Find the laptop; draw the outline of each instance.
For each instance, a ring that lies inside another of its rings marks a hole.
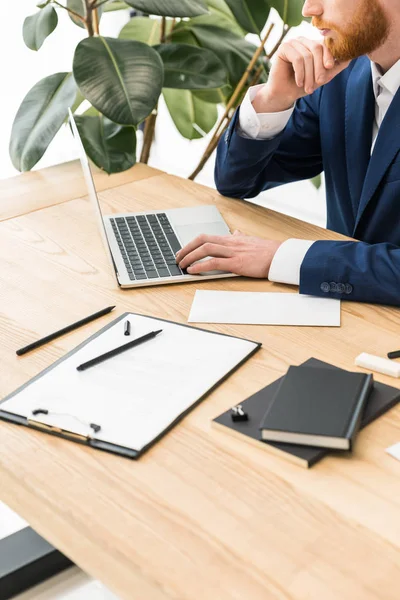
[[[181,248],[200,234],[229,235],[230,230],[216,207],[207,205],[193,207],[107,215],[102,214],[89,162],[71,110],[69,110],[69,120],[79,151],[79,156],[90,200],[94,208],[105,249],[119,286],[123,288],[129,288],[231,277],[236,275],[222,271],[212,271],[197,275],[191,275],[180,269],[175,260],[175,255]]]

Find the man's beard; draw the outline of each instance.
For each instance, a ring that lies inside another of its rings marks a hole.
[[[377,0],[361,0],[361,4],[359,9],[354,16],[352,23],[345,28],[340,28],[333,23],[326,22],[318,17],[313,17],[312,21],[312,25],[320,29],[330,29],[336,33],[335,39],[328,37],[324,41],[326,46],[331,52],[334,58],[339,62],[343,62],[348,61],[366,54],[370,54],[384,43],[389,35],[390,27],[390,22],[383,9],[380,5]]]

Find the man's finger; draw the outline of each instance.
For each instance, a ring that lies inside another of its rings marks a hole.
[[[314,89],[319,86],[325,83],[328,77],[328,72],[325,67],[324,62],[324,52],[323,45],[319,42],[302,37],[301,37],[294,41],[300,43],[311,52],[313,57],[314,71]]]
[[[193,240],[187,244],[180,250],[176,253],[176,257],[177,261],[182,260],[183,257],[197,248],[206,243],[213,243],[222,245],[226,245],[231,236],[230,235],[224,236],[209,235],[205,234],[200,234],[202,235],[198,236]]]
[[[179,267],[183,269],[200,260],[209,256],[212,257],[223,257],[228,258],[232,256],[232,250],[225,246],[219,245],[208,242],[190,252],[182,259],[179,262]]]
[[[229,273],[232,269],[232,258],[216,258],[214,257],[210,259],[203,262],[194,264],[187,269],[188,274],[197,274],[210,271],[217,270],[228,271]]]
[[[282,47],[282,59],[291,64],[294,72],[295,78],[296,83],[298,87],[303,88],[305,75],[304,68],[304,61],[302,57],[290,43],[285,43]]]
[[[324,44],[322,44],[324,65],[326,69],[331,69],[335,66],[335,62],[332,54],[328,47]]]
[[[325,68],[324,61],[324,53],[323,46],[318,43],[313,41],[310,46],[314,59],[314,76],[317,87],[323,85],[326,81],[329,75],[329,71]]]
[[[308,94],[312,93],[316,87],[314,72],[314,58],[312,53],[309,48],[308,48],[301,43],[296,40],[292,40],[292,46],[298,53],[302,57],[304,66],[304,91]]]

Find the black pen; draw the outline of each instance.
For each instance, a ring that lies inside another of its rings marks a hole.
[[[391,351],[393,352],[389,352],[387,355],[388,358],[391,359],[399,358],[400,356],[400,351]]]
[[[110,306],[89,316],[66,327],[24,347],[16,351],[16,353],[18,356],[22,355],[43,345],[59,337],[96,319],[107,314],[113,310],[116,306]]]
[[[82,371],[93,366],[98,364],[121,353],[145,342],[153,338],[163,331],[161,330],[157,330],[144,335],[129,342],[90,360],[78,366],[77,369],[78,371]]]
[[[124,330],[124,334],[125,336],[129,336],[131,331],[131,327],[130,322],[128,319],[125,323]]]

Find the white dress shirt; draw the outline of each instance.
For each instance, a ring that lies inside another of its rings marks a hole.
[[[284,130],[294,110],[294,106],[288,110],[274,113],[256,113],[252,103],[259,88],[264,84],[260,84],[249,89],[242,103],[239,116],[239,132],[246,137],[254,139],[271,139]],[[314,242],[309,240],[289,239],[281,244],[272,261],[268,277],[270,281],[296,285],[300,284],[300,269],[306,253]],[[381,124],[392,101],[400,85],[400,59],[383,76],[378,66],[371,61],[371,68],[373,87],[376,102],[371,151],[372,153]]]

